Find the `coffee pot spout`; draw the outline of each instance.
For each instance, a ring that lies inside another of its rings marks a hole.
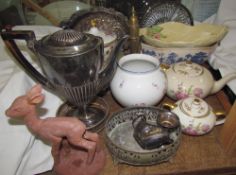
[[[228,74],[219,80],[214,82],[213,86],[211,90],[210,94],[213,94],[219,91],[230,81],[236,78],[236,72],[235,72]]]

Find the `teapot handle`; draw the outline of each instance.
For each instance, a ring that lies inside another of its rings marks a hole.
[[[215,125],[220,125],[224,123],[226,118],[226,115],[225,111],[216,111],[218,112],[214,112],[214,113],[216,117],[216,121]]]
[[[33,67],[32,65],[25,57],[22,53],[17,45],[14,40],[16,39],[19,40],[24,40],[27,42],[27,46],[32,50],[34,49],[34,44],[36,40],[36,39],[35,35],[33,31],[18,31],[6,30],[1,32],[1,36],[5,44],[10,51],[13,55],[15,60],[19,63],[28,74],[37,81],[44,86],[45,86],[50,89],[54,89],[52,83],[49,82],[47,78],[46,78]]]
[[[167,102],[166,102],[162,104],[162,108],[170,111],[178,106],[176,105],[178,104]]]

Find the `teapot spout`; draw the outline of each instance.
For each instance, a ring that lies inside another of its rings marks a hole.
[[[235,72],[228,74],[219,80],[217,82],[216,80],[212,88],[210,93],[213,94],[221,90],[223,87],[224,86],[230,81],[236,78],[236,72]]]

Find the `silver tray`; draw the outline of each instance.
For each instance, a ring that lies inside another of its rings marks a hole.
[[[166,3],[157,4],[151,7],[144,15],[140,23],[141,27],[148,27],[166,22],[172,21],[179,22],[186,24],[193,25],[193,19],[191,14],[187,8],[183,5],[181,3],[173,2],[164,2]]]
[[[137,117],[137,115],[141,114],[146,116],[146,120],[150,123],[155,122],[159,113],[164,110],[154,107],[130,107],[113,114],[106,123],[105,128],[105,136],[106,144],[112,156],[114,161],[118,163],[124,163],[132,165],[151,165],[167,161],[174,156],[177,150],[180,143],[181,133],[181,128],[179,127],[175,130],[171,132],[170,137],[173,141],[172,143],[167,145],[163,145],[158,148],[150,150],[142,149],[136,141],[133,136],[133,132],[134,130],[132,125],[132,121]]]

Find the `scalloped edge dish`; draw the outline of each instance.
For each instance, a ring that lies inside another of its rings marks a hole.
[[[144,28],[140,29],[140,35],[141,35],[144,42],[153,46],[160,47],[192,47],[201,46],[199,47],[209,46],[215,43],[219,42],[224,38],[228,31],[228,27],[221,25],[203,23],[192,26],[176,22],[168,22],[162,24],[147,28]]]

